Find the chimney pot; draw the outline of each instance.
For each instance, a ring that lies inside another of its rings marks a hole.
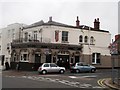
[[[51,22],[52,21],[52,17],[53,16],[49,17],[49,21]]]
[[[79,27],[80,26],[79,21],[80,23],[79,18],[77,15],[76,26],[77,27]]]
[[[94,20],[94,28],[95,30],[99,30],[100,29],[100,25],[99,18],[98,18]]]
[[[97,22],[99,22],[99,18],[97,18]]]

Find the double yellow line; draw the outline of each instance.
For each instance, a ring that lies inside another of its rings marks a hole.
[[[101,87],[106,88],[106,85],[104,83],[105,79],[99,79],[97,82]]]

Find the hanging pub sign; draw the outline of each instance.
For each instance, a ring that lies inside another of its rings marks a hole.
[[[59,40],[59,31],[57,29],[55,32],[55,41],[58,42]]]
[[[110,54],[113,55],[118,55],[118,44],[116,43],[112,43],[110,46]]]

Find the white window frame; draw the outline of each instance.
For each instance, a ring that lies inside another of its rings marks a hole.
[[[20,58],[20,62],[29,62],[29,56],[28,52],[21,52]],[[26,60],[25,61],[23,55],[26,54],[27,54]]]
[[[100,62],[98,63],[97,62],[98,58],[97,57],[98,54],[100,54],[101,57],[101,55],[101,53],[96,53],[91,54],[93,55],[94,54],[94,59],[93,57],[92,55],[92,59],[92,64],[96,64],[100,64]],[[100,57],[100,61],[101,61],[101,59]],[[93,58],[94,60],[94,61],[93,63]]]
[[[66,31],[62,31],[62,42],[66,42],[64,43],[68,42],[68,34],[70,32]],[[64,34],[64,33],[67,33],[66,37]]]

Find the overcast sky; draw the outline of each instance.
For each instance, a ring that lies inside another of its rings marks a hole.
[[[51,15],[53,19],[53,21],[55,21],[70,25],[75,25],[77,15],[78,17],[79,15],[80,24],[83,25],[87,25],[93,27],[94,24],[93,23],[95,18],[99,18],[100,20],[100,29],[110,31],[111,34],[113,39],[114,35],[118,33],[118,4],[117,0],[106,0],[108,1],[102,0],[103,1],[97,0],[89,0],[89,3],[88,0],[49,0],[19,0],[21,1],[15,0],[1,0],[0,5],[0,28],[7,26],[8,24],[17,23],[23,23],[28,25],[39,21],[42,20],[46,23]]]

